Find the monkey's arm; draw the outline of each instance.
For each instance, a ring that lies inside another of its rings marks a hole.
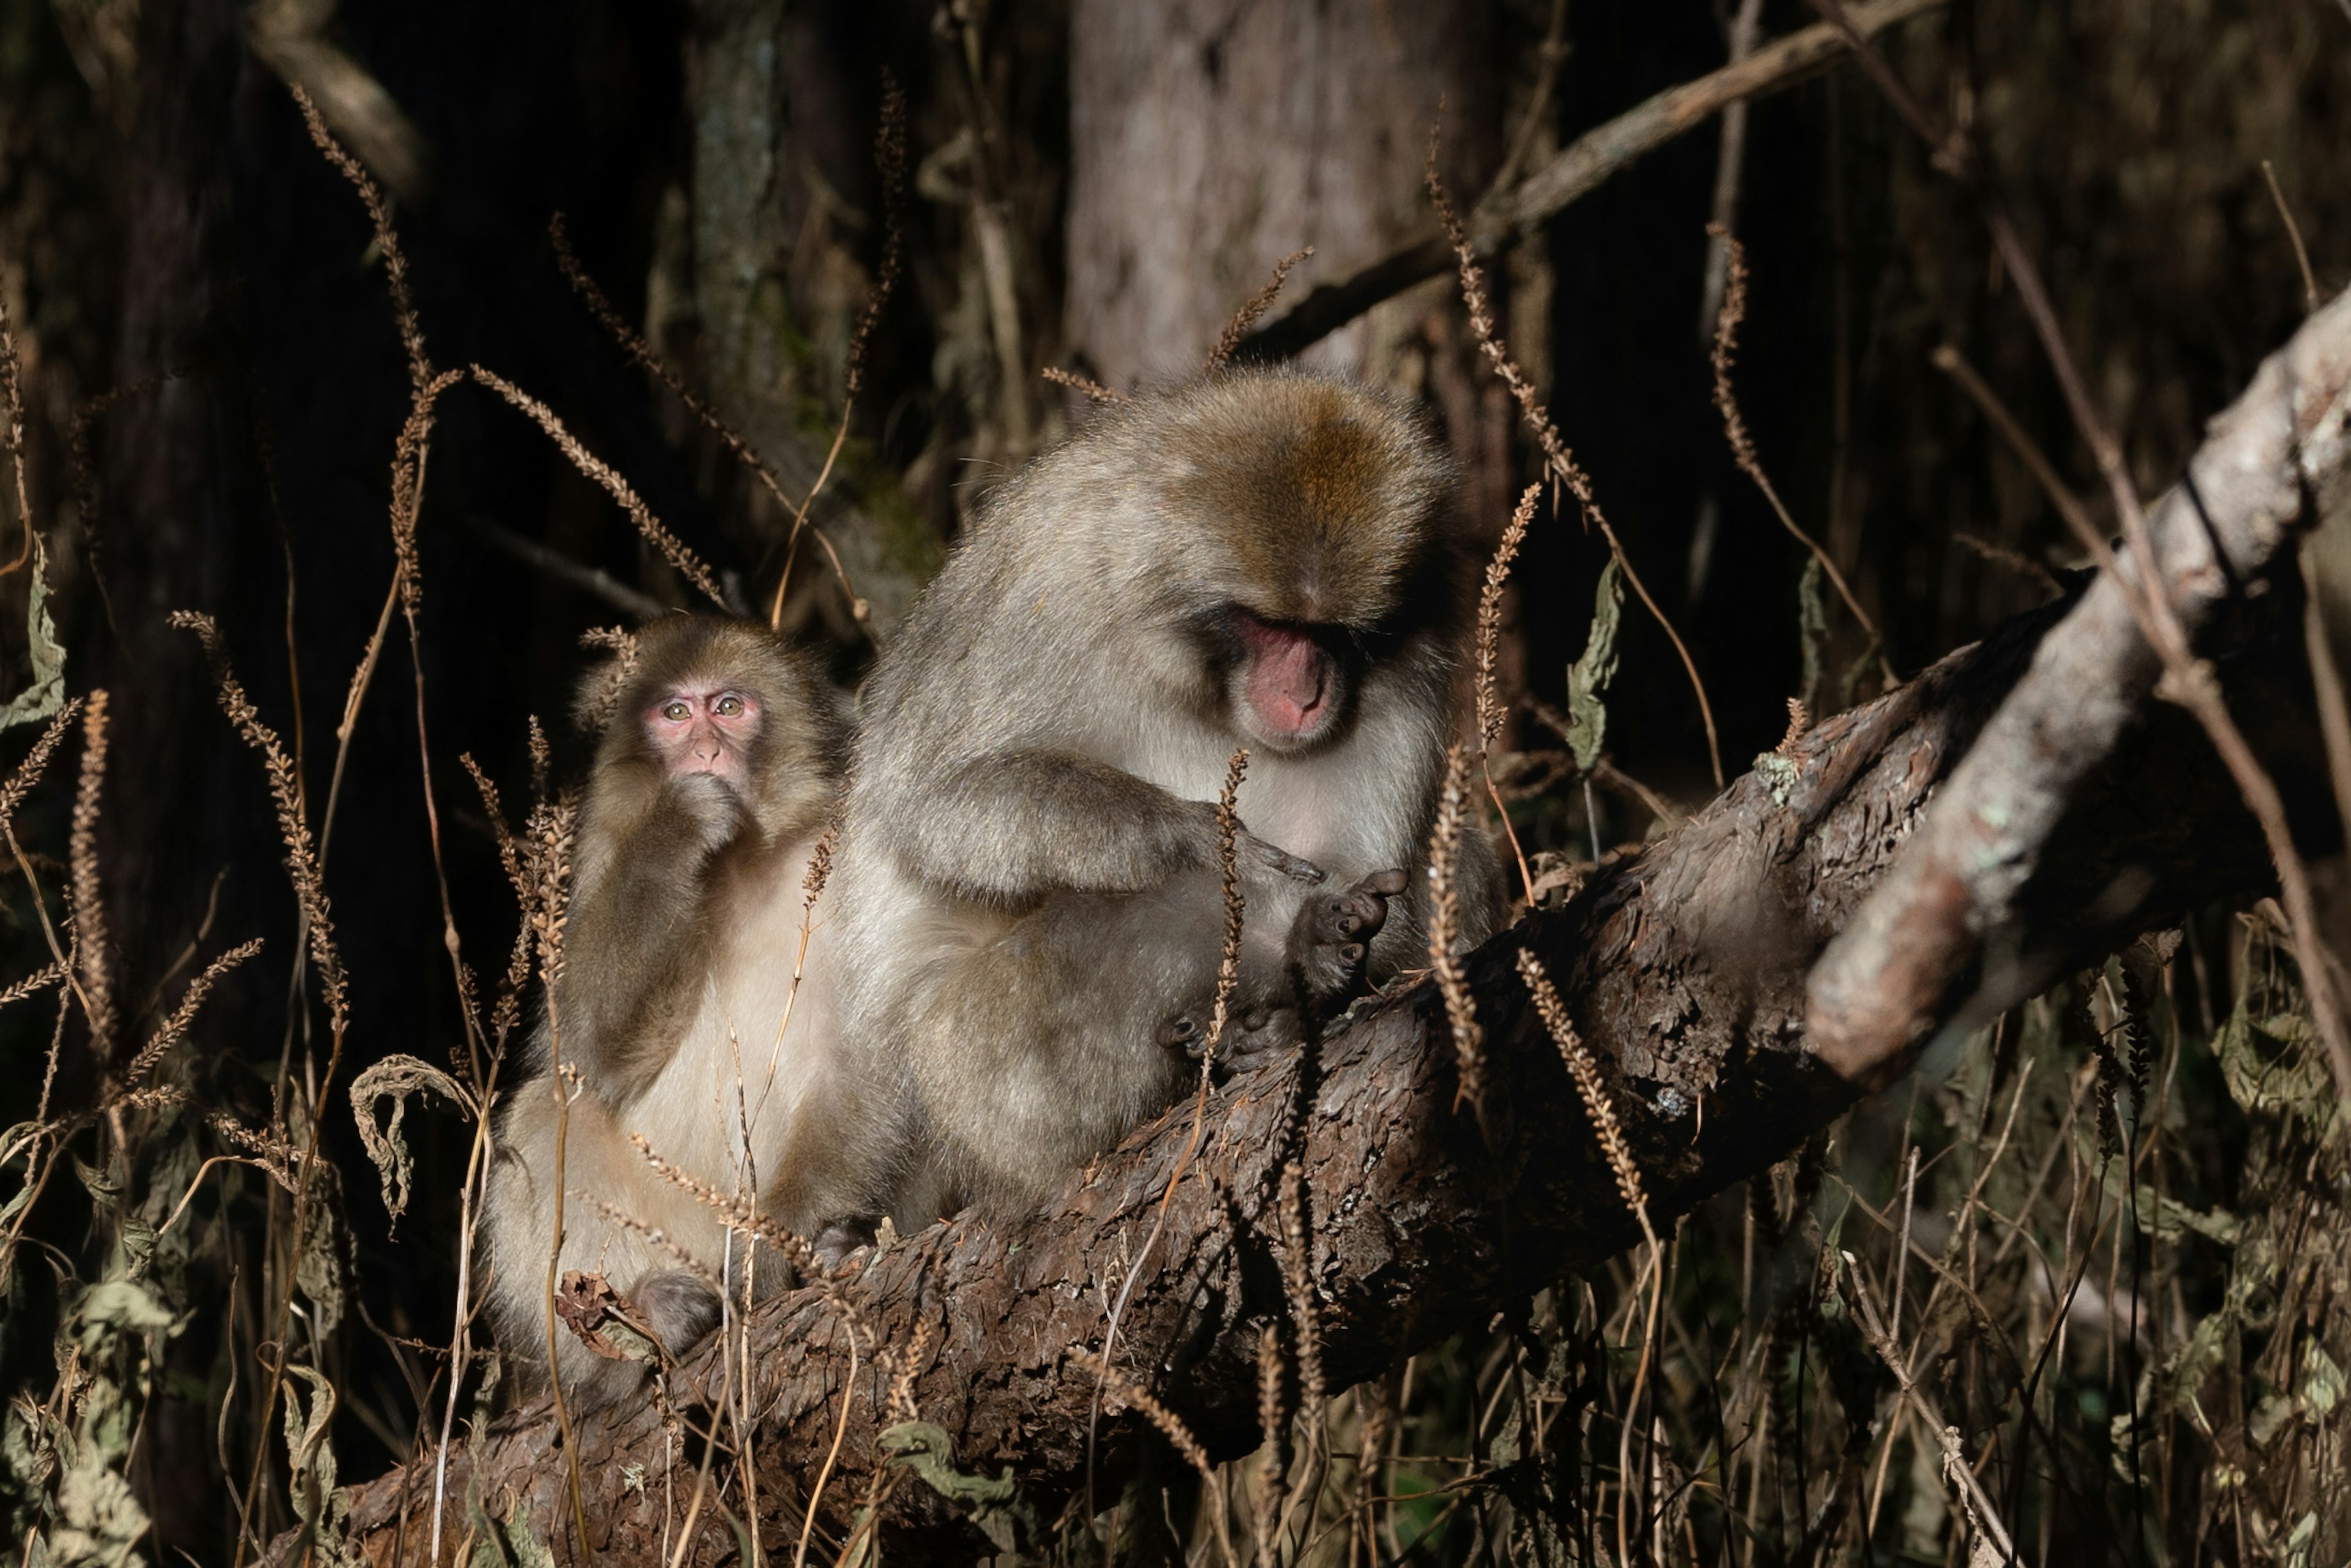
[[[590,1086],[610,1104],[626,1104],[663,1065],[645,1046],[674,1040],[677,1030],[664,1026],[664,1009],[685,998],[686,956],[704,933],[705,895],[713,858],[737,837],[747,817],[738,795],[714,776],[696,773],[668,780],[633,821],[621,830],[602,873],[577,895],[567,925],[565,974],[555,998],[560,1055],[580,1064]]]
[[[922,879],[967,898],[997,904],[1021,904],[1056,893],[1134,893],[1162,886],[1172,877],[1217,863],[1217,834],[1213,804],[1185,800],[1133,774],[1069,750],[1037,748],[997,752],[957,765],[925,794],[920,810],[908,812],[893,841]],[[1237,851],[1244,876],[1275,874],[1311,882],[1321,874],[1309,863],[1245,835]]]

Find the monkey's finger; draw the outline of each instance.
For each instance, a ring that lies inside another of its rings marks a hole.
[[[1374,873],[1363,879],[1357,885],[1359,889],[1376,894],[1384,897],[1393,897],[1403,893],[1408,884],[1407,873],[1401,868],[1393,868]]]

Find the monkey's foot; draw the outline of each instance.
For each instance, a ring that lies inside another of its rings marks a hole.
[[[1404,871],[1393,869],[1372,873],[1343,891],[1311,896],[1301,908],[1290,934],[1286,956],[1301,1000],[1318,1016],[1363,989],[1370,944],[1385,922],[1388,900],[1403,893],[1408,882]]]
[[[1217,1043],[1217,1055],[1223,1062],[1296,1044],[1301,1038],[1298,1012],[1292,1008],[1260,1005],[1233,1008],[1223,1036]],[[1181,1049],[1188,1059],[1197,1061],[1207,1049],[1212,1009],[1204,1008],[1178,1015],[1161,1025],[1156,1037],[1163,1048]]]
[[[631,1294],[632,1302],[647,1326],[651,1327],[671,1356],[677,1357],[719,1326],[724,1305],[705,1281],[685,1270],[665,1270],[650,1272],[639,1280]]]
[[[839,1267],[852,1253],[873,1244],[876,1239],[879,1221],[878,1217],[870,1215],[853,1215],[832,1219],[822,1226],[811,1239],[811,1247],[819,1259],[828,1270]]]

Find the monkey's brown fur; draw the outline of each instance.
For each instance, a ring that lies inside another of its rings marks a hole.
[[[1234,747],[1250,746],[1238,863],[1248,904],[1239,1017],[1225,1051],[1290,1040],[1349,995],[1425,954],[1425,850],[1450,734],[1467,605],[1458,552],[1445,528],[1448,465],[1400,405],[1364,388],[1295,373],[1232,372],[1117,405],[1000,489],[883,655],[870,681],[836,892],[847,1037],[861,1058],[899,1076],[909,1120],[893,1212],[910,1226],[967,1198],[998,1207],[1032,1201],[1179,1092],[1197,1071],[1176,1044],[1196,1045],[1218,968],[1222,917],[1213,804]],[[1481,841],[1466,846],[1463,936],[1482,937],[1499,915],[1499,875]]]
[[[485,1214],[494,1270],[489,1301],[499,1338],[531,1385],[546,1354],[547,1278],[556,1187],[557,1060],[579,1070],[583,1088],[563,1118],[564,1269],[602,1273],[676,1351],[716,1322],[719,1304],[703,1280],[643,1232],[649,1227],[739,1295],[746,1247],[708,1207],[654,1174],[627,1136],[639,1132],[668,1163],[802,1235],[829,1219],[872,1207],[837,1173],[880,1163],[874,1152],[846,1160],[860,1128],[886,1124],[886,1114],[864,1113],[833,1050],[831,976],[820,917],[796,994],[791,981],[801,922],[803,873],[836,803],[847,737],[841,705],[810,662],[751,622],[676,615],[642,629],[635,671],[611,703],[583,800],[561,975],[533,1046],[537,1073],[507,1098]],[[755,696],[758,724],[732,785],[714,772],[682,772],[649,738],[650,714],[668,693],[721,687]],[[599,1361],[560,1328],[557,1351],[567,1390],[592,1398],[629,1385],[640,1374],[633,1364]],[[582,682],[582,713],[609,683],[601,670]],[[633,1226],[601,1213],[596,1198],[623,1213]],[[754,1276],[783,1271],[771,1254]]]

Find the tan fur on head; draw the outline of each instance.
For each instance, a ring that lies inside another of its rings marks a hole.
[[[1240,372],[1221,375],[1144,404],[1137,423],[1176,423],[1193,433],[1204,458],[1176,466],[1165,486],[1169,507],[1198,526],[1221,535],[1249,579],[1261,588],[1256,612],[1270,621],[1373,628],[1393,612],[1414,569],[1423,566],[1452,476],[1448,461],[1410,414],[1387,398],[1359,386],[1301,375]]]
[[[746,803],[769,837],[792,837],[829,812],[846,747],[846,727],[836,698],[811,658],[754,621],[681,612],[650,623],[637,631],[632,665],[614,693],[612,660],[583,674],[574,706],[578,717],[601,716],[604,727],[596,752],[595,773],[599,785],[655,790],[661,783],[662,759],[646,740],[644,713],[664,693],[696,683],[730,683],[758,689],[769,706],[752,746],[749,772],[757,798]]]

